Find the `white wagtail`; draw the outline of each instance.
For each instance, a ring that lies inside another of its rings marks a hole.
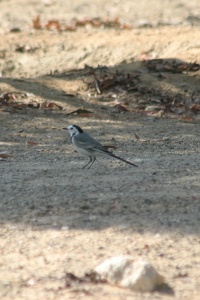
[[[137,167],[138,166],[126,160],[115,155],[111,152],[107,150],[107,148],[103,146],[88,134],[84,132],[83,131],[79,126],[75,125],[71,125],[66,128],[69,132],[71,137],[71,140],[77,151],[83,155],[84,155],[89,157],[89,161],[83,168],[87,167],[89,165],[88,169],[89,168],[90,168],[95,161],[96,160],[96,156],[100,155],[103,156],[109,156],[117,159],[122,161],[135,167]]]

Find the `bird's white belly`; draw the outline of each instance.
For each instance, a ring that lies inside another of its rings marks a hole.
[[[75,145],[75,149],[81,154],[87,156],[95,156],[95,153],[91,153],[88,151],[82,148],[76,147]]]
[[[107,154],[105,154],[102,152],[97,151],[93,151],[85,150],[84,148],[80,148],[75,146],[76,152],[77,150],[80,154],[90,157],[103,156],[107,156]]]

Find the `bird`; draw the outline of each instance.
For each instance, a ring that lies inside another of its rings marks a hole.
[[[139,167],[138,166],[116,155],[109,151],[106,147],[102,145],[87,133],[82,130],[79,126],[75,125],[70,125],[67,127],[62,129],[68,130],[71,137],[71,141],[77,151],[81,154],[89,157],[89,161],[84,167],[83,165],[83,169],[87,167],[90,168],[96,160],[96,156],[108,156],[122,161],[132,166],[137,167]]]

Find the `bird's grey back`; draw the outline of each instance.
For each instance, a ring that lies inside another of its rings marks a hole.
[[[94,139],[88,134],[84,132],[78,135],[73,137],[72,140],[73,142],[76,147],[91,148],[96,146],[100,147],[104,147],[101,144]]]

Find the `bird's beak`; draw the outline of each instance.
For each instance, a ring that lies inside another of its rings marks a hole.
[[[68,130],[68,128],[61,128],[64,130]]]

